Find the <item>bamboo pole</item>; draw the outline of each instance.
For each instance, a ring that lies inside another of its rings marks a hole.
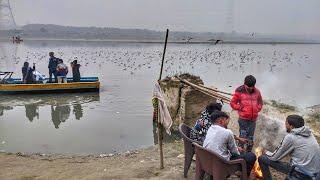
[[[201,85],[198,86],[208,89],[209,90],[210,90],[220,93],[228,95],[233,96],[233,94],[225,92],[211,88]]]
[[[160,107],[158,104],[158,119],[157,124],[158,140],[159,147],[160,159],[160,169],[163,169],[164,167],[163,149],[163,127],[160,121],[160,114],[159,107]],[[160,73],[158,81],[160,81],[162,77],[162,74],[164,62],[166,50],[167,42],[169,31],[169,29],[166,30],[166,35],[165,40],[164,49],[162,57],[162,61],[161,66]]]
[[[201,86],[194,84],[184,79],[182,79],[179,77],[177,77],[180,81],[186,84],[203,93],[212,97],[216,98],[225,102],[230,103],[231,99],[230,98],[220,94],[216,91],[214,91],[210,88],[205,88],[205,87],[201,85]]]

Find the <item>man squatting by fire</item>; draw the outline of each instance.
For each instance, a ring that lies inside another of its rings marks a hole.
[[[263,179],[266,180],[270,180],[272,179],[269,167],[271,167],[280,172],[287,174],[291,171],[290,175],[297,179],[308,180],[316,179],[316,180],[320,179],[320,148],[318,143],[316,139],[309,128],[305,124],[304,120],[301,116],[297,115],[289,115],[286,119],[285,126],[288,133],[284,138],[280,144],[273,153],[267,151],[261,156],[258,159],[259,164],[262,171]],[[281,162],[281,160],[288,155],[292,156],[291,157],[290,163]]]

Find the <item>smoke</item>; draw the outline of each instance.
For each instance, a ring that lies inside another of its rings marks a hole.
[[[260,115],[257,121],[257,124],[255,134],[255,146],[261,147],[265,149],[273,151],[280,143],[286,133],[285,123],[284,119],[280,119],[279,117],[274,117],[270,115],[266,114],[261,114],[263,115]]]
[[[260,113],[256,122],[256,127],[254,137],[254,146],[256,147],[260,147],[267,150],[272,151],[274,151],[277,146],[279,146],[280,143],[286,134],[285,121],[287,115],[282,113],[280,113],[275,109],[265,104],[264,108],[261,113]],[[233,132],[235,135],[239,135],[238,115],[236,111],[232,111],[230,115],[232,120],[230,122],[228,126]]]

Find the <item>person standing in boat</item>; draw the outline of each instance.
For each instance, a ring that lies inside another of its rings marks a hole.
[[[57,59],[58,58],[54,57],[54,52],[49,52],[49,58],[50,56],[49,61],[48,67],[49,71],[49,83],[53,82],[52,81],[52,75],[54,76],[55,80],[56,83],[57,81],[57,70],[56,72],[58,61],[57,63]]]
[[[73,82],[80,82],[80,78],[81,78],[80,74],[80,70],[79,69],[81,65],[77,63],[77,60],[73,60],[75,61],[71,62],[71,66],[73,75]]]
[[[57,75],[58,83],[67,83],[67,79],[66,77],[68,73],[68,67],[64,64],[62,59],[58,59],[58,64],[56,70],[57,71]]]
[[[36,82],[35,81],[33,73],[35,70],[35,63],[33,63],[33,68],[29,67],[29,63],[28,62],[24,62],[24,66],[22,68],[22,74],[23,78],[22,79],[23,83],[27,84],[31,84]]]

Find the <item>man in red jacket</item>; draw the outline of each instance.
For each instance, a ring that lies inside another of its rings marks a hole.
[[[261,110],[263,105],[263,101],[259,90],[255,87],[256,81],[255,77],[251,75],[249,75],[245,77],[244,84],[236,89],[230,104],[233,109],[238,111],[239,117],[239,133],[241,138],[244,138],[249,140],[249,142],[253,142],[254,133],[256,125],[256,120],[258,116],[258,114]],[[247,152],[252,150],[253,143],[249,143],[247,148]]]

